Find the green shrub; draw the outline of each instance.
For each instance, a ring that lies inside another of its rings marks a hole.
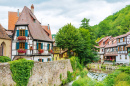
[[[60,80],[62,80],[62,74],[60,74]]]
[[[8,62],[12,60],[8,57],[6,56],[5,56],[0,56],[0,62]]]
[[[130,82],[130,75],[129,75],[126,73],[123,72],[119,74],[115,79],[115,83],[119,83],[121,81],[126,81]]]
[[[74,71],[77,69],[80,69],[82,72],[83,69],[83,65],[80,64],[79,61],[78,57],[72,56],[70,59],[71,65]]]
[[[63,79],[62,82],[61,86],[62,85],[66,85],[64,84],[68,83],[68,81]]]
[[[106,66],[105,65],[101,65],[101,68],[106,69]]]
[[[117,76],[118,75],[122,72],[120,71],[116,71],[118,70],[115,71],[111,74],[110,74],[105,78],[103,82],[104,82],[104,86],[113,86],[115,83],[115,79]]]
[[[34,65],[34,61],[30,60],[22,59],[18,59],[20,60],[17,60],[10,62],[10,68],[12,73],[12,77],[15,82],[16,82],[16,86],[27,86],[30,76],[31,76],[30,71]]]
[[[97,82],[98,81],[93,80],[88,77],[83,77],[85,78],[80,78],[77,80],[73,82],[72,86],[95,86]]]
[[[124,72],[130,74],[130,66],[125,66],[127,67],[122,67],[117,70],[120,70],[122,72]]]
[[[82,70],[84,71],[81,71],[80,75],[82,78],[86,76],[88,72],[87,70]]]

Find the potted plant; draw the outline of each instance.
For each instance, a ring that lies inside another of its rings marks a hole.
[[[26,40],[26,36],[18,36],[18,40]]]
[[[32,50],[33,50],[33,49],[32,45],[29,49]]]
[[[45,51],[42,49],[38,49],[39,54],[43,53]]]
[[[49,53],[53,53],[53,50],[48,50]]]
[[[23,53],[21,54],[26,53],[26,49],[18,49],[18,53]]]

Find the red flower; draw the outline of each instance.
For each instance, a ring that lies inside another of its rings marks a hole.
[[[53,50],[48,50],[49,53],[53,53]]]
[[[42,49],[38,49],[39,52],[38,53],[40,54],[44,52],[44,50]]]
[[[19,35],[18,40],[26,40],[26,36],[20,36]]]
[[[26,50],[24,49],[18,49],[18,53],[26,53]]]
[[[30,50],[33,50],[33,47],[31,45]]]

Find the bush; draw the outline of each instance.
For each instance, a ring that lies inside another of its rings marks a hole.
[[[106,69],[106,66],[105,65],[101,65],[101,68]]]
[[[80,75],[82,78],[86,76],[88,72],[87,70],[82,70],[84,71],[81,71]]]
[[[78,57],[72,56],[70,59],[71,65],[74,71],[77,69],[80,69],[82,72],[83,69],[83,65],[80,64],[79,61]]]
[[[126,81],[130,82],[130,76],[126,73],[123,72],[119,74],[115,79],[115,83],[117,84],[122,81],[124,81],[128,82]]]
[[[12,60],[8,57],[6,56],[5,56],[0,56],[0,62],[8,62]]]
[[[122,67],[117,70],[120,70],[122,72],[124,72],[130,74],[130,66],[125,66],[127,67]]]
[[[16,82],[16,86],[27,86],[30,76],[31,76],[30,71],[34,65],[34,61],[30,60],[22,59],[18,59],[20,60],[17,60],[10,62],[10,69],[12,73],[12,77],[15,82]]]
[[[77,80],[73,82],[72,86],[95,86],[97,82],[98,81],[93,80],[88,77],[83,77],[85,78],[80,78]]]

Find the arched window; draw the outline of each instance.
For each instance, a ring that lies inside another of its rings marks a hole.
[[[5,56],[6,48],[5,49],[6,46],[4,42],[2,42],[0,46],[0,56]]]

